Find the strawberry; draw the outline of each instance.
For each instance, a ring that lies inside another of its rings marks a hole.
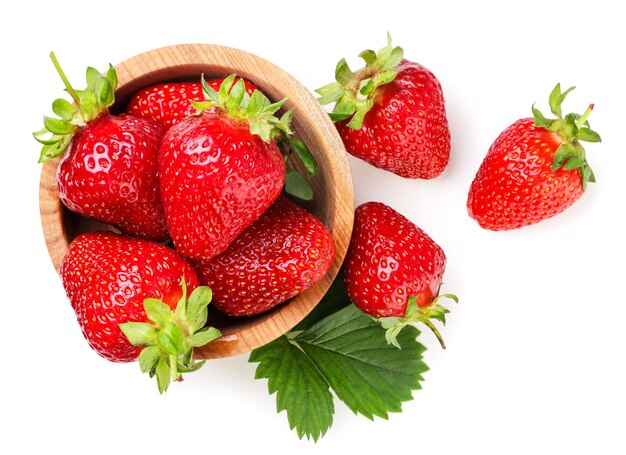
[[[450,150],[450,137],[441,84],[432,72],[420,64],[404,59],[402,47],[391,47],[391,39],[388,35],[388,44],[377,53],[372,50],[366,50],[360,54],[367,66],[353,73],[344,58],[336,66],[336,81],[317,90],[321,104],[336,103],[330,116],[337,124],[338,131],[349,153],[375,166],[389,171],[406,178],[432,179],[441,174],[448,163]]]
[[[303,291],[322,278],[331,266],[335,256],[335,244],[330,232],[316,217],[283,197],[279,197],[263,215],[242,232],[224,252],[210,261],[200,261],[196,266],[202,284],[209,286],[213,292],[213,301],[216,308],[230,316],[250,316],[264,312]]]
[[[157,172],[158,167],[157,156],[163,130],[153,121],[124,114],[118,116],[109,114],[108,108],[114,101],[114,91],[117,85],[117,78],[114,68],[110,67],[105,77],[92,67],[87,70],[87,89],[80,91],[73,89],[59,65],[53,53],[51,58],[69,93],[74,101],[74,105],[63,99],[54,100],[52,109],[60,118],[44,117],[44,129],[34,133],[36,139],[43,144],[40,162],[44,162],[63,153],[57,172],[57,185],[61,202],[69,209],[80,214],[115,226],[127,234],[147,239],[161,241],[169,238],[159,194]],[[41,139],[43,135],[52,133],[50,139]]]
[[[80,235],[73,240],[61,265],[61,275],[64,287],[83,333],[91,347],[101,356],[113,362],[129,362],[138,359],[142,370],[156,376],[161,393],[166,389],[170,379],[180,380],[180,373],[197,369],[200,365],[192,361],[192,349],[220,336],[215,328],[203,328],[207,317],[206,307],[211,299],[210,289],[198,286],[197,276],[192,266],[177,253],[164,245],[111,233],[95,232]],[[187,300],[187,289],[194,291]]]
[[[193,104],[199,109],[198,113],[181,121],[166,132],[159,151],[159,170],[161,194],[169,231],[178,251],[189,258],[208,260],[223,252],[236,237],[265,211],[280,194],[285,181],[285,163],[273,136],[278,131],[283,133],[290,132],[287,123],[291,111],[280,120],[273,115],[286,100],[273,104],[258,90],[248,97],[242,79],[235,83],[235,74],[225,79],[218,93],[203,80],[203,86],[207,101]]]
[[[426,233],[405,217],[385,204],[377,202],[368,202],[358,207],[355,212],[354,226],[351,241],[344,264],[344,279],[348,295],[356,306],[364,312],[381,320],[383,327],[387,328],[387,336],[388,342],[397,346],[396,336],[407,323],[420,321],[427,325],[435,334],[445,349],[444,344],[440,334],[430,320],[432,318],[445,322],[445,314],[449,311],[436,302],[443,296],[458,300],[453,294],[438,295],[445,269],[446,259],[444,252]]]
[[[126,111],[134,116],[147,118],[153,120],[166,129],[177,123],[184,118],[196,112],[190,100],[197,102],[203,101],[202,84],[198,82],[172,83],[163,83],[144,88],[133,95],[127,106]],[[244,80],[246,91],[250,96],[258,88],[251,82]],[[214,90],[218,90],[224,78],[206,81]]]
[[[472,183],[468,194],[467,207],[470,216],[478,222],[481,227],[492,230],[510,230],[537,223],[560,213],[573,204],[583,194],[587,182],[595,182],[595,177],[585,158],[585,151],[579,141],[600,142],[600,136],[590,128],[587,119],[593,108],[592,104],[582,116],[572,113],[563,117],[561,105],[567,95],[574,87],[562,92],[558,83],[551,93],[549,99],[550,109],[557,119],[548,119],[533,105],[533,118],[524,118],[515,122],[503,131],[491,146]]]

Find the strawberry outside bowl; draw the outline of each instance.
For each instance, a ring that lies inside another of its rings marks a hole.
[[[314,199],[301,205],[318,217],[331,232],[336,244],[336,257],[327,274],[313,286],[286,302],[259,316],[232,319],[212,311],[209,323],[222,331],[222,337],[194,351],[197,358],[221,358],[248,352],[267,343],[288,331],[305,317],[317,304],[326,292],[339,270],[348,248],[353,224],[354,208],[354,197],[351,171],[343,144],[327,114],[308,90],[295,79],[277,66],[257,56],[238,49],[206,44],[187,44],[159,48],[133,57],[115,66],[119,82],[112,112],[122,112],[132,94],[143,88],[160,82],[199,81],[201,73],[208,78],[224,77],[233,73],[252,81],[273,101],[289,98],[282,110],[295,108],[292,123],[295,137],[305,142],[319,163],[319,172],[310,180],[315,194]],[[66,209],[59,200],[56,181],[56,172],[59,162],[57,157],[43,165],[40,181],[40,210],[43,233],[51,260],[57,272],[72,240],[81,233],[98,230],[115,230],[111,227],[88,219]],[[299,162],[294,162],[294,167],[300,167]]]

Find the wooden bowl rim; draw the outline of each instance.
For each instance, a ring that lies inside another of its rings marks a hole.
[[[231,333],[226,330],[223,337],[196,351],[197,358],[221,358],[245,353],[268,342],[290,330],[312,310],[327,290],[338,272],[347,251],[353,224],[354,208],[354,193],[350,167],[343,144],[331,120],[309,91],[289,74],[274,64],[258,56],[242,50],[220,45],[196,43],[166,46],[138,54],[115,65],[119,81],[116,97],[120,92],[127,98],[140,88],[132,85],[139,79],[164,74],[187,67],[205,67],[215,73],[230,74],[233,68],[237,68],[237,74],[252,80],[270,97],[277,97],[286,92],[291,93],[287,106],[295,102],[294,121],[315,127],[313,138],[324,146],[317,158],[323,158],[325,166],[322,171],[335,187],[329,189],[327,203],[331,204],[333,225],[331,232],[335,240],[337,251],[334,263],[325,277],[313,286],[284,304],[260,316],[248,318]],[[40,180],[40,212],[43,233],[50,257],[57,271],[70,242],[68,231],[64,223],[63,208],[56,190],[56,169],[59,159],[43,164]],[[207,56],[215,57],[207,62]]]

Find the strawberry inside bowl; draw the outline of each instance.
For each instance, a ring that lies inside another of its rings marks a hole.
[[[233,74],[246,79],[261,90],[272,103],[288,99],[280,108],[279,114],[294,109],[290,127],[297,139],[305,143],[318,163],[318,171],[309,181],[314,193],[313,200],[297,203],[317,217],[330,232],[335,244],[335,256],[327,273],[313,285],[289,300],[259,315],[243,317],[232,317],[212,309],[208,322],[219,329],[223,335],[219,339],[195,350],[195,356],[199,358],[217,358],[245,353],[270,341],[292,328],[312,310],[326,292],[345,257],[352,229],[354,210],[354,198],[350,169],[343,145],[334,126],[323,109],[306,88],[288,74],[268,61],[241,50],[208,44],[189,44],[172,46],[153,50],[133,57],[115,66],[118,81],[112,113],[126,112],[134,94],[147,87],[166,82],[199,82],[202,74],[207,80],[223,78]],[[67,209],[60,201],[56,176],[60,158],[54,158],[43,165],[40,183],[40,208],[43,232],[53,265],[58,271],[71,241],[82,232],[116,230],[111,226],[80,215]],[[303,164],[290,155],[287,166],[300,170]]]

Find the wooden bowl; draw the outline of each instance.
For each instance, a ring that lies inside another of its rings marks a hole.
[[[319,162],[319,172],[311,182],[315,192],[314,201],[303,205],[318,217],[330,230],[336,243],[337,254],[335,260],[326,276],[312,287],[290,300],[259,316],[244,318],[230,318],[213,314],[210,322],[224,333],[221,338],[196,351],[197,358],[219,358],[244,353],[269,342],[288,331],[307,315],[324,295],[338,271],[346,253],[352,230],[354,210],[354,199],[351,172],[343,144],[328,116],[306,88],[288,74],[270,62],[242,50],[207,44],[189,44],[161,48],[138,55],[115,66],[119,81],[113,112],[122,111],[129,99],[137,90],[156,83],[188,80],[198,81],[203,72],[207,78],[222,77],[235,73],[254,82],[273,102],[288,97],[285,109],[295,108],[292,125],[297,137],[306,143]],[[56,171],[59,160],[55,159],[43,165],[40,183],[40,210],[43,231],[50,257],[57,272],[70,243],[79,233],[111,228],[83,217],[66,209],[59,200],[56,182]]]

